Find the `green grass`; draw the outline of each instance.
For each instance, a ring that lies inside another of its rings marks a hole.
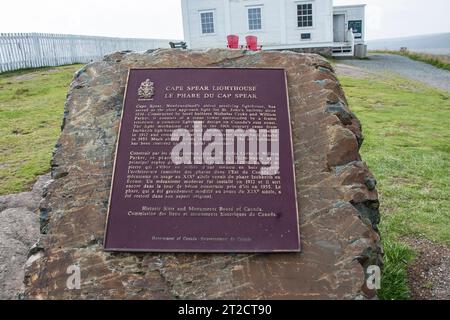
[[[44,68],[11,72],[0,74],[0,195],[18,192],[27,190],[34,181],[38,175],[48,172],[50,168],[50,161],[53,148],[59,135],[66,93],[74,72],[81,67],[79,64],[55,68]]]
[[[364,159],[378,180],[378,189],[380,194],[382,221],[380,228],[386,255],[380,297],[384,299],[406,299],[409,295],[406,280],[406,264],[413,256],[411,249],[401,243],[401,238],[413,236],[424,237],[450,246],[450,94],[428,88],[423,85],[392,76],[369,79],[340,78],[351,108],[362,122],[365,139],[361,152]]]
[[[404,51],[382,50],[377,50],[373,53],[380,53],[395,54],[404,56],[409,58],[413,60],[424,62],[439,68],[450,71],[450,57],[445,55],[435,55],[431,54],[419,53],[408,51]]]
[[[379,299],[386,300],[405,300],[410,299],[410,292],[407,281],[407,264],[413,259],[415,255],[412,249],[398,241],[390,240],[391,237],[385,237],[383,241],[383,247],[385,252],[384,259],[384,265],[382,274],[381,289],[378,293]]]
[[[384,257],[383,258],[384,263],[381,281],[381,289],[378,293],[378,298],[382,300],[407,300],[411,298],[407,280],[407,275],[408,264],[415,256],[415,252],[409,247],[399,241],[391,240],[391,237],[387,236],[383,240]]]

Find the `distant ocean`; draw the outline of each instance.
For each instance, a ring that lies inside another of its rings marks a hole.
[[[402,47],[407,47],[411,51],[427,53],[433,54],[448,55],[450,56],[450,33],[444,33],[440,34],[436,34],[416,36],[412,37],[398,38],[385,39],[373,40],[367,41],[369,50],[398,50]]]

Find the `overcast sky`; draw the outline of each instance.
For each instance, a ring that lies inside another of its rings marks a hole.
[[[183,35],[180,0],[74,0],[70,1],[62,0],[1,0],[0,32],[37,32],[111,36],[124,37],[157,38],[167,38],[182,39]],[[334,0],[335,5],[362,3],[367,3],[367,39],[389,38],[434,33],[450,32],[450,0]]]

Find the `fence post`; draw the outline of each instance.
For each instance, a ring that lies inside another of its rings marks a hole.
[[[161,47],[162,43],[167,43],[171,40],[155,39],[146,39],[102,37],[35,33],[0,33],[0,73],[25,68],[31,68],[47,66],[55,66],[74,63],[87,63],[93,60],[99,60],[106,54],[110,54],[117,51],[131,50],[134,51],[144,51]]]

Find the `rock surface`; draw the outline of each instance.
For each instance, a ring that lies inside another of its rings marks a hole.
[[[18,298],[18,294],[23,291],[24,265],[27,260],[27,255],[30,249],[39,239],[39,216],[37,210],[42,199],[45,188],[50,179],[50,173],[39,177],[32,190],[33,191],[3,196],[0,196],[0,300],[10,299],[14,299]]]
[[[55,180],[40,207],[42,227],[41,251],[32,256],[25,277],[26,288],[25,297],[32,299],[113,299],[174,299],[178,298],[199,299],[359,299],[376,295],[365,286],[365,268],[369,265],[381,265],[381,249],[376,226],[379,220],[377,192],[374,188],[374,178],[361,160],[358,149],[363,141],[359,122],[347,107],[346,99],[330,65],[320,56],[287,52],[267,52],[249,53],[238,50],[211,50],[203,52],[179,50],[159,50],[142,54],[126,52],[109,55],[103,61],[90,64],[79,71],[71,85],[65,108],[63,130],[52,159],[52,176]],[[103,252],[102,246],[117,134],[128,67],[281,67],[286,69],[288,78],[302,241],[302,254],[132,254]],[[79,266],[81,274],[81,289],[67,289],[68,267]]]

